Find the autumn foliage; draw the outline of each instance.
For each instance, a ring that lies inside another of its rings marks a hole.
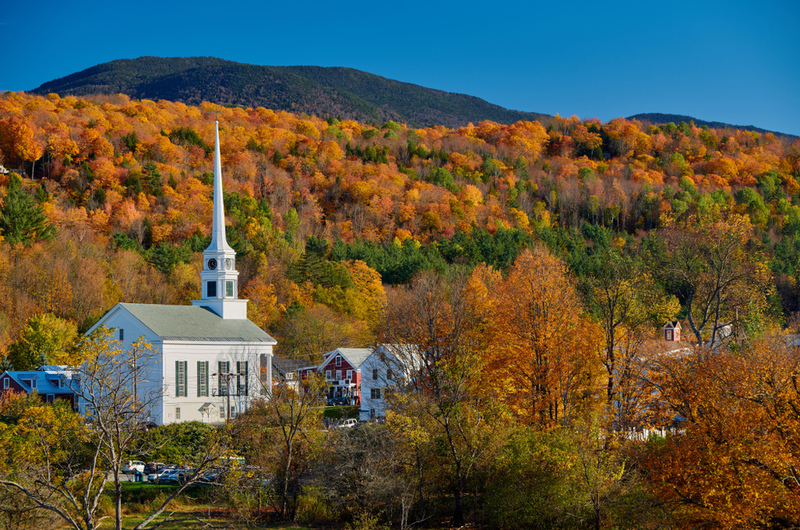
[[[574,117],[505,125],[486,121],[456,129],[370,123],[204,103],[197,106],[116,96],[85,98],[4,93],[0,98],[0,163],[10,171],[0,176],[0,348],[4,365],[69,361],[69,338],[87,329],[118,301],[183,304],[199,297],[198,276],[211,225],[213,122],[219,120],[228,241],[236,250],[242,296],[249,298],[248,318],[277,337],[279,353],[312,361],[333,347],[415,343],[424,371],[413,383],[417,395],[398,394],[389,428],[403,457],[391,467],[416,476],[420,506],[431,483],[453,499],[452,523],[463,524],[479,509],[469,504],[481,494],[507,499],[513,511],[486,509],[481,513],[506,526],[549,523],[569,527],[567,514],[586,525],[613,527],[637,511],[670,509],[670,521],[679,525],[730,528],[797,525],[797,351],[775,330],[800,308],[800,140],[771,134],[679,124],[652,125],[620,118],[606,123]],[[682,321],[685,340],[671,350],[655,339],[666,319]],[[501,478],[524,477],[532,491],[514,498]],[[537,491],[548,491],[555,502],[532,502]],[[664,436],[644,442],[654,428]]]

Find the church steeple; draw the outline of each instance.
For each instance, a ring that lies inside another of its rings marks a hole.
[[[226,241],[222,183],[221,160],[219,142],[219,131],[218,122],[215,122],[215,145],[212,238],[209,247],[203,252],[203,259],[204,265],[201,274],[201,300],[193,300],[191,304],[204,307],[214,312],[224,319],[247,319],[247,300],[238,300],[238,272],[235,268],[235,252]]]
[[[219,142],[219,131],[218,122],[215,122],[215,140],[214,173],[213,207],[212,236],[211,242],[206,252],[211,250],[224,252],[233,250],[227,243],[225,231],[225,223],[223,199],[222,181],[221,160]]]

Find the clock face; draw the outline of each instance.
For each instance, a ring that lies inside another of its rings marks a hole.
[[[213,270],[215,270],[217,267],[217,260],[213,258],[211,258],[210,260],[209,258],[207,265],[208,265],[208,269]]]
[[[232,269],[233,265],[233,260],[229,258],[225,259],[225,268],[228,270]]]

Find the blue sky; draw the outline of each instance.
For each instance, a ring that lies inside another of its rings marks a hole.
[[[212,56],[251,64],[344,66],[432,88],[472,95],[511,109],[603,120],[645,112],[671,113],[800,135],[800,3],[795,0],[727,1],[710,0],[573,2],[461,1],[400,2],[334,1],[275,2],[271,1],[177,2],[147,0],[128,2],[11,0],[0,13],[0,90],[36,89],[40,84],[110,60],[148,56]]]

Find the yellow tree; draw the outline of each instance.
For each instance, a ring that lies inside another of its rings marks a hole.
[[[646,340],[651,339],[652,330],[660,327],[663,322],[674,317],[680,309],[677,299],[664,293],[657,285],[653,276],[646,271],[642,263],[624,255],[612,248],[600,250],[595,256],[595,274],[586,280],[586,288],[588,307],[597,319],[604,333],[604,343],[600,353],[600,359],[606,370],[606,402],[611,413],[614,429],[633,428],[639,417],[643,387],[641,383],[642,372],[646,367],[640,360],[643,353],[642,348]]]
[[[6,490],[26,499],[31,506],[54,513],[70,527],[79,530],[92,530],[98,526],[98,501],[103,489],[98,487],[100,477],[93,463],[91,450],[86,450],[86,443],[90,439],[89,430],[65,402],[59,400],[52,404],[43,404],[38,396],[7,393],[0,400],[0,444],[3,448],[3,454],[0,460],[0,483]]]
[[[383,319],[383,315],[386,303],[386,293],[383,287],[380,274],[360,259],[344,265],[352,277],[353,288],[348,290],[347,296],[349,304],[350,313],[355,317],[366,322],[373,331],[377,330]]]

